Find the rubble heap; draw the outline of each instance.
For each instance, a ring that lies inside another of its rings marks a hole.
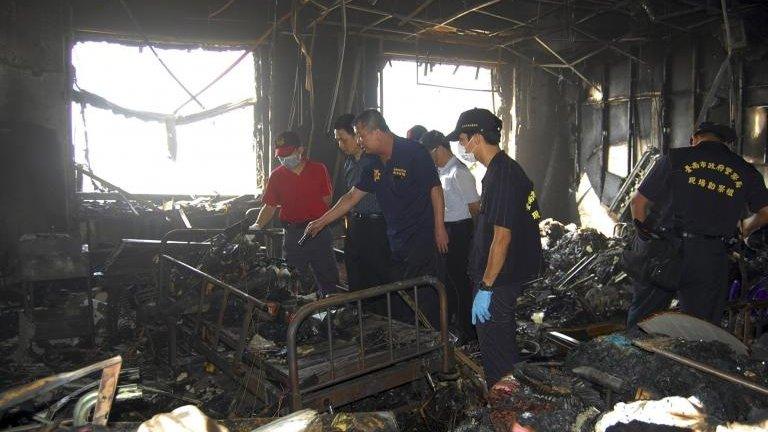
[[[616,333],[580,345],[571,351],[561,366],[522,363],[493,389],[489,398],[492,407],[490,415],[495,425],[510,425],[516,422],[529,429],[541,432],[569,430],[584,431],[592,430],[595,422],[617,402],[630,402],[639,398],[656,399],[671,396],[695,397],[702,402],[706,417],[716,422],[737,421],[754,421],[757,412],[768,407],[768,397],[735,384],[695,370],[689,367],[657,355],[646,352],[632,345],[631,339],[626,334]],[[674,353],[704,363],[721,371],[740,376],[763,386],[768,385],[768,365],[736,354],[726,345],[720,342],[686,341],[679,339],[653,339],[654,344]],[[572,373],[578,367],[588,367],[608,375],[620,387],[611,389],[606,383],[596,384]]]
[[[593,228],[570,229],[555,221],[547,220],[542,223],[541,228],[545,245],[544,256],[546,262],[545,271],[541,278],[525,288],[518,300],[517,316],[519,321],[537,320],[532,316],[539,315],[547,327],[559,328],[615,320],[622,321],[631,300],[631,294],[628,277],[620,268],[620,256],[626,241],[620,238],[608,238]]]
[[[709,415],[725,420],[746,420],[752,408],[768,407],[768,399],[737,385],[697,371],[668,359],[644,352],[630,345],[629,339],[620,333],[605,337],[601,337],[575,348],[569,355],[563,365],[567,369],[583,365],[589,365],[621,378],[628,385],[623,397],[630,398],[638,389],[657,398],[672,396],[695,396],[702,401]],[[764,386],[768,384],[768,364],[738,355],[722,342],[686,341],[678,339],[663,340],[664,349],[685,357],[704,363],[719,370],[744,377]]]

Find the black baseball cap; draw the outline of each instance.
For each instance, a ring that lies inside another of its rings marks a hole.
[[[728,126],[712,122],[702,122],[697,128],[693,134],[694,135],[705,133],[710,133],[715,135],[721,139],[725,143],[729,143],[735,141],[737,137],[736,133],[734,129]]]
[[[420,140],[421,144],[430,151],[431,151],[440,146],[450,149],[450,143],[442,133],[436,130],[432,130],[423,134]]]
[[[464,133],[491,132],[500,133],[502,125],[502,121],[490,111],[486,109],[473,108],[473,109],[463,112],[458,119],[455,130],[445,137],[449,141],[457,141],[460,134]]]

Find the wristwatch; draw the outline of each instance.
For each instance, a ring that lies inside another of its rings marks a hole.
[[[494,288],[487,285],[486,285],[484,281],[480,281],[478,285],[478,289],[481,291],[485,291],[492,292]]]

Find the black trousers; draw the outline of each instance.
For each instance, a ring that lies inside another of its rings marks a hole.
[[[473,232],[473,223],[471,219],[445,223],[449,238],[448,253],[441,256],[445,266],[446,291],[448,295],[449,313],[458,329],[467,337],[472,336],[475,330],[471,322],[471,313],[473,288],[468,274],[469,254],[471,249]]]
[[[433,237],[419,239],[414,239],[407,244],[404,250],[392,252],[390,278],[391,282],[395,282],[427,275],[438,276],[438,253]],[[418,299],[418,307],[425,315],[435,329],[439,329],[439,297],[436,290],[428,287],[417,289]],[[415,318],[414,312],[398,295],[394,295],[392,299],[392,312],[394,318],[404,322],[414,323]],[[409,296],[414,299],[414,293],[410,290]]]
[[[490,310],[491,320],[476,325],[486,382],[489,389],[502,378],[511,371],[514,364],[520,361],[516,338],[516,331],[515,310],[516,302],[521,290],[521,284],[517,283],[494,287],[491,299]],[[473,297],[477,290],[476,288],[473,292]]]
[[[386,224],[383,217],[375,218],[363,218],[350,215],[347,219],[347,227],[345,245],[345,263],[347,272],[349,289],[352,291],[382,285],[390,282],[390,250],[386,230]]]
[[[633,281],[633,300],[629,310],[627,323],[628,329],[636,326],[638,322],[653,314],[667,309],[676,293],[682,312],[720,325],[727,300],[728,290],[728,260],[726,247],[721,240],[701,238],[683,238],[683,252],[682,276],[676,291],[659,289],[639,281]]]
[[[336,287],[339,282],[339,275],[332,243],[332,234],[329,228],[322,229],[314,238],[307,239],[301,247],[297,244],[303,235],[307,224],[291,224],[286,227],[283,245],[284,256],[288,264],[297,268],[300,272],[305,273],[311,269],[315,282],[317,294],[322,297],[330,293],[336,292]]]

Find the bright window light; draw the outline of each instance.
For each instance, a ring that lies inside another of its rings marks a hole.
[[[602,205],[586,173],[583,173],[579,181],[577,195],[579,204],[578,209],[581,226],[595,228],[606,236],[612,237],[615,222],[609,214],[605,206]]]
[[[72,103],[73,138],[76,163],[86,165],[86,136],[91,169],[97,175],[131,193],[138,194],[158,194],[233,195],[257,193],[257,161],[253,135],[254,119],[253,106],[248,106],[197,122],[176,126],[177,151],[175,160],[170,156],[165,123],[128,117],[85,104],[84,117],[79,103]],[[81,42],[72,47],[72,62],[76,71],[76,87],[100,96],[117,105],[133,110],[172,115],[189,97],[164,69],[148,48],[102,42]],[[229,51],[165,49],[156,48],[158,54],[184,85],[193,93],[199,91],[242,55],[244,51]],[[205,108],[191,101],[175,114],[182,116],[255,97],[255,75],[252,55],[250,54],[232,70],[198,98]],[[87,191],[93,189],[86,177],[83,187]]]
[[[383,104],[383,114],[390,128],[396,135],[405,136],[408,129],[415,125],[420,124],[431,130],[435,129],[447,134],[453,130],[460,114],[464,111],[474,108],[485,108],[495,113],[501,101],[500,96],[493,92],[491,69],[487,67],[461,66],[441,64],[429,65],[425,76],[423,64],[417,66],[415,61],[393,60],[384,67]],[[485,172],[485,168],[478,162],[469,167],[479,182]],[[507,151],[514,156],[514,138],[512,137]],[[453,152],[457,153],[458,143],[452,143]]]

